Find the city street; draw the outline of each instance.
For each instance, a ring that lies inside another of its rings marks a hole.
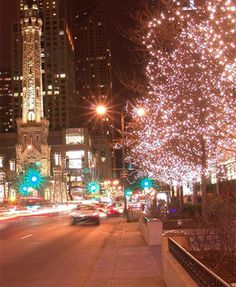
[[[1,231],[0,250],[0,286],[9,287],[75,287],[115,287],[120,286],[124,287],[143,286],[153,287],[160,286],[165,286],[161,274],[161,263],[156,260],[153,255],[144,242],[139,230],[137,223],[130,224],[125,222],[123,217],[104,219],[99,226],[88,225],[72,226],[67,215],[48,218],[28,218],[11,221]]]
[[[9,287],[16,287],[23,286],[27,287],[48,286],[64,286],[76,287],[84,285],[100,253],[102,247],[114,228],[116,219],[109,220],[103,223],[98,227],[93,225],[71,226],[68,217],[55,217],[44,220],[46,218],[35,218],[20,220],[18,225],[17,221],[9,222],[9,227],[3,230],[0,241],[0,268],[1,272],[0,277],[0,286]]]

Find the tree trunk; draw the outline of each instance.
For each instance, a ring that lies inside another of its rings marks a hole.
[[[175,193],[174,186],[171,186],[171,198],[172,200],[175,196]]]
[[[181,186],[179,187],[180,191],[180,206],[182,207],[184,203],[183,190],[183,186]]]
[[[177,188],[177,192],[176,196],[177,198],[177,212],[179,216],[180,210],[180,191],[178,186]]]
[[[156,210],[157,207],[157,195],[158,191],[156,190],[155,189],[153,201],[153,205]]]
[[[71,188],[71,182],[69,182],[68,190],[68,194],[71,201],[73,200],[73,197],[71,191],[72,191]]]
[[[202,136],[201,140],[202,154],[201,162],[202,166],[201,184],[202,200],[202,213],[204,216],[207,206],[207,202],[206,185],[206,176],[205,174],[207,166],[206,146],[205,140],[203,136]]]
[[[202,214],[204,215],[206,211],[207,205],[207,201],[206,186],[206,176],[203,174],[201,178],[201,183],[202,183],[201,187],[202,197]]]
[[[196,204],[197,202],[197,183],[195,182],[193,182],[193,204]]]

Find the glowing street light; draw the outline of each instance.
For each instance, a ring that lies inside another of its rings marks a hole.
[[[96,112],[98,115],[102,115],[106,114],[107,109],[106,108],[104,105],[98,105],[96,108]]]

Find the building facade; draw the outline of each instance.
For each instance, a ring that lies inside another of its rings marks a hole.
[[[103,1],[92,0],[74,0],[74,14],[73,19],[75,51],[75,68],[76,82],[77,100],[80,108],[79,117],[79,122],[81,126],[89,126],[93,130],[98,129],[100,133],[109,134],[110,131],[108,123],[102,127],[93,123],[90,118],[93,118],[94,106],[100,103],[104,103],[110,107],[112,104],[112,89],[111,66],[111,53],[107,25],[107,20]],[[109,122],[111,119],[105,119],[105,122]]]
[[[11,104],[12,100],[11,81],[11,76],[10,72],[6,71],[0,71],[0,132],[7,132],[12,130],[12,109]]]

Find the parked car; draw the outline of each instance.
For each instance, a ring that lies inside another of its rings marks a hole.
[[[78,205],[72,212],[71,214],[72,218],[72,225],[76,225],[78,223],[87,222],[91,222],[97,225],[101,224],[100,223],[100,220],[98,211],[96,208],[96,207],[89,205]]]

